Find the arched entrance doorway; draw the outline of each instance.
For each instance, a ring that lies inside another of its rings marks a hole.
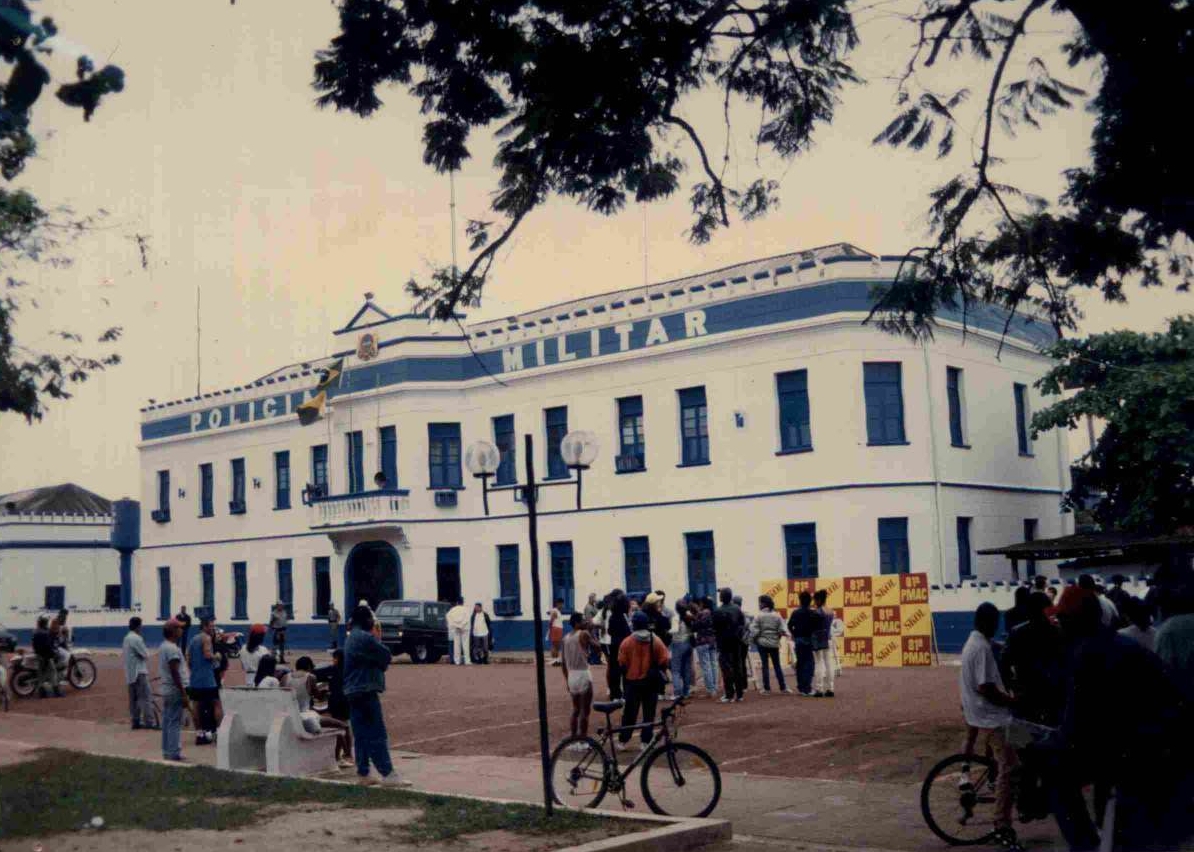
[[[345,606],[348,613],[362,598],[375,610],[381,600],[402,599],[402,585],[401,562],[398,552],[392,545],[383,541],[358,543],[351,551],[346,562],[345,573]]]

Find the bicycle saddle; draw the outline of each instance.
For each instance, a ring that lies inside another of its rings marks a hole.
[[[617,700],[602,702],[594,702],[591,707],[596,711],[602,713],[608,713],[622,708],[625,704],[624,700],[619,699]]]

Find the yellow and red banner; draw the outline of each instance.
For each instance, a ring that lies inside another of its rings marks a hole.
[[[827,592],[827,605],[845,625],[845,634],[837,640],[837,653],[844,667],[895,667],[932,665],[932,623],[927,575],[923,573],[910,574],[763,581],[759,593],[773,597],[778,611],[786,618],[799,604],[799,595],[803,590],[812,594],[822,589]]]

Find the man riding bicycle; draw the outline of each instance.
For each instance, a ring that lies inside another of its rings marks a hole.
[[[991,752],[999,767],[995,792],[995,843],[1009,852],[1023,852],[1012,823],[1013,796],[1013,776],[1019,765],[1018,754],[1008,743],[1005,729],[1012,721],[1012,698],[1006,689],[990,643],[999,626],[1000,613],[993,603],[985,602],[976,609],[974,627],[962,651],[960,685],[963,711],[968,728],[965,753],[972,754],[977,744]]]

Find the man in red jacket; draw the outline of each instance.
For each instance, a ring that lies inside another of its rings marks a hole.
[[[650,629],[650,619],[644,611],[634,613],[631,624],[633,631],[619,646],[618,661],[625,673],[626,701],[622,719],[622,727],[636,725],[640,709],[644,726],[641,730],[641,740],[644,751],[650,745],[658,697],[663,690],[663,672],[670,663],[670,655],[666,646]],[[626,730],[619,734],[619,740],[623,747],[628,745],[633,731]]]

